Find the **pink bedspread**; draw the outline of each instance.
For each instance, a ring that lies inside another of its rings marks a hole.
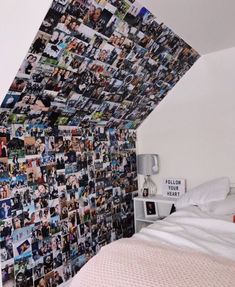
[[[132,239],[122,239],[117,241],[102,248],[99,253],[95,256],[80,270],[71,283],[70,287],[127,287],[190,287],[188,286],[197,287],[235,287],[235,262],[219,257],[215,257],[198,252],[151,244],[146,244],[146,242],[138,239],[130,238]]]
[[[129,239],[122,239],[115,242],[102,248],[99,253],[95,256],[80,270],[71,283],[70,287],[136,287],[194,287],[235,287],[235,262],[231,260],[220,257],[214,257],[200,252],[157,245],[152,243],[133,238]]]

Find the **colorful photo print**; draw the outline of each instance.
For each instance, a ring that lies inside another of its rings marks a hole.
[[[14,254],[13,253],[13,242],[12,238],[8,238],[7,240],[0,241],[0,245],[1,249],[0,250],[1,258],[1,262],[4,262],[9,260],[13,258]]]
[[[30,48],[30,53],[35,54],[42,54],[46,46],[50,39],[50,36],[52,35],[42,32],[43,31],[39,31],[36,36]]]
[[[30,238],[33,227],[31,226],[26,226],[26,227],[19,229],[14,230],[13,233],[13,242],[19,242],[21,240],[25,240]]]
[[[14,286],[14,261],[12,258],[11,260],[4,262],[1,263],[1,267],[2,281],[4,287],[9,287]]]
[[[25,286],[29,287],[33,286],[33,268],[32,255],[30,254],[26,254],[18,257],[15,257],[14,262],[14,266],[15,282],[16,286]]]
[[[16,92],[9,92],[5,97],[1,105],[1,108],[6,108],[10,109],[14,107],[17,102],[18,102],[20,98],[20,94]]]
[[[11,217],[11,200],[9,199],[3,199],[5,200],[0,200],[0,219],[2,220],[7,219]]]
[[[37,63],[39,59],[39,56],[35,54],[30,53],[26,55],[26,57],[23,62],[18,72],[18,77],[24,77],[26,78],[30,76],[36,66]]]
[[[58,23],[61,16],[61,13],[60,13],[55,10],[51,8],[50,8],[45,17],[40,27],[40,31],[42,31],[46,33],[51,35],[53,32],[53,30]]]
[[[27,240],[20,241],[14,244],[14,255],[17,256],[27,253],[30,253],[30,255],[32,251],[31,250],[31,243],[29,239],[25,239]]]
[[[23,91],[26,86],[26,79],[21,78],[17,78],[17,76],[12,83],[9,89],[9,91],[13,92],[17,92],[19,93]]]

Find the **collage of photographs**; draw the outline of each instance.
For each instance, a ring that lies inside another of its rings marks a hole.
[[[0,112],[0,247],[3,287],[55,287],[69,280],[103,246],[119,238],[131,236],[134,232],[132,199],[137,189],[136,155],[135,151],[136,141],[135,130],[156,107],[199,57],[198,53],[163,23],[159,23],[154,15],[135,0],[54,0],[43,21],[1,105]]]
[[[10,88],[1,105],[0,116],[9,124],[35,124],[42,123],[47,126],[58,125],[80,126],[84,127],[98,125],[123,129],[136,129],[142,122],[154,109],[179,80],[190,68],[199,57],[198,53],[180,38],[170,29],[162,23],[158,23],[154,15],[136,1],[122,0],[54,0],[42,23],[38,32]]]
[[[26,287],[57,286],[67,281],[93,256],[98,252],[101,247],[119,238],[132,236],[133,232],[133,204],[132,199],[137,189],[137,179],[135,145],[136,138],[134,130],[126,130],[106,129],[98,126],[93,129],[75,128],[62,126],[48,136],[40,125],[27,125],[13,124],[7,129],[1,126],[0,143],[0,233],[2,277],[4,287]]]

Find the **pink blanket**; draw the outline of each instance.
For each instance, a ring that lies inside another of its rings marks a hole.
[[[221,257],[215,257],[198,252],[183,249],[157,245],[152,243],[133,238],[129,239],[122,239],[115,242],[102,248],[99,253],[95,256],[80,270],[71,283],[70,287],[150,287],[197,287],[201,286],[210,287],[235,287],[235,262]]]

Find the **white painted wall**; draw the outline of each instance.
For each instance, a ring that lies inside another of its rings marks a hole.
[[[191,187],[213,178],[221,176],[229,176],[232,182],[235,182],[235,70],[235,48],[225,50],[202,56],[191,69],[167,96],[158,107],[144,122],[139,128],[137,133],[138,139],[138,153],[155,153],[159,154],[160,160],[160,173],[153,178],[160,189],[163,177],[186,178],[188,187]]]
[[[136,0],[147,7],[157,18],[158,21],[163,22],[177,34],[201,54],[205,54],[228,48],[235,46],[235,28],[234,30],[235,20],[234,14],[235,8],[235,0],[156,0]]]
[[[2,102],[28,50],[31,45],[36,34],[53,0],[8,0],[6,1],[0,1],[0,37],[1,41],[0,50],[0,103]]]

